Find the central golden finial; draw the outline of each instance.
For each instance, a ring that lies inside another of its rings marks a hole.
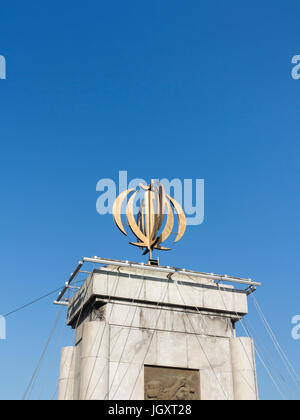
[[[171,235],[174,224],[174,210],[176,211],[178,219],[178,231],[174,242],[180,241],[186,229],[186,218],[183,209],[175,199],[166,194],[165,190],[162,184],[152,180],[150,185],[144,185],[140,184],[140,188],[144,191],[144,197],[141,201],[137,216],[135,219],[133,209],[134,203],[138,190],[130,189],[123,191],[116,199],[113,206],[113,215],[115,223],[124,235],[127,235],[122,222],[121,215],[122,204],[128,195],[135,191],[129,199],[126,211],[127,222],[131,230],[139,242],[130,242],[131,244],[139,247],[145,250],[144,255],[149,252],[149,259],[152,260],[152,255],[153,249],[164,250],[171,250],[169,249],[160,245]],[[165,216],[166,220],[164,228],[162,229]]]

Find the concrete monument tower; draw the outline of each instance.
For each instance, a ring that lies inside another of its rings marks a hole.
[[[102,259],[97,257],[85,258],[81,261],[55,303],[63,303],[64,294],[85,263],[94,263],[98,267],[91,270],[82,286],[68,303],[68,323],[75,331],[75,342],[73,347],[67,347],[62,350],[59,382],[59,400],[257,400],[258,395],[253,341],[249,338],[236,338],[235,324],[247,314],[247,297],[259,284],[250,280],[161,266],[152,257],[153,249],[167,249],[160,245],[170,234],[173,228],[175,211],[179,220],[176,241],[183,236],[185,228],[185,216],[179,204],[165,193],[162,186],[151,183],[145,189],[145,197],[136,220],[131,212],[135,193],[129,199],[127,211],[128,223],[138,240],[134,245],[146,250],[150,257],[148,264]],[[121,231],[126,234],[120,217],[122,202],[133,191],[129,190],[118,196],[114,206],[114,218]],[[161,229],[165,212],[167,221],[162,232],[158,233]]]

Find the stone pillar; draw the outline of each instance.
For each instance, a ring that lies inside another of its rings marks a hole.
[[[232,365],[233,381],[235,400],[257,400],[258,398],[257,382],[256,377],[256,370],[253,341],[249,338],[242,337],[244,338],[231,338],[231,351]]]
[[[169,274],[150,267],[146,270],[143,266],[137,268],[121,266],[116,271],[115,266],[106,266],[93,272],[90,278],[74,296],[70,302],[67,323],[76,330],[75,368],[71,376],[75,378],[72,385],[74,391],[68,390],[68,394],[77,400],[116,400],[169,399],[178,398],[210,400],[257,400],[256,373],[252,340],[245,338],[236,338],[232,325],[248,313],[247,292],[228,285],[222,287],[222,293],[216,284],[209,279],[174,273],[170,279]],[[60,389],[67,385],[62,381],[70,374],[61,372]],[[60,396],[65,394],[66,390],[60,390]]]
[[[82,347],[80,381],[80,400],[101,400],[108,399],[109,385],[109,325],[104,321],[91,321],[84,324],[83,328]]]
[[[74,400],[74,388],[75,368],[74,370],[75,364],[75,357],[76,347],[64,347],[61,352],[60,371],[58,391],[58,400]]]

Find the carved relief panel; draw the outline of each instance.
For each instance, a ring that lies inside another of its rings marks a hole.
[[[200,390],[199,371],[197,370],[164,367],[152,366],[145,366],[144,371],[144,396],[145,400],[200,400]]]

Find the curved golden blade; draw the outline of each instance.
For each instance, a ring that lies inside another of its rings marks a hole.
[[[158,213],[159,217],[158,226],[158,230],[160,230],[161,229],[164,217],[165,203],[166,202],[165,195],[165,190],[163,186],[163,184],[159,183],[158,188],[158,193],[159,207],[159,211]]]
[[[117,226],[123,234],[127,236],[127,234],[123,226],[123,224],[121,218],[121,208],[124,201],[128,194],[130,194],[135,189],[130,189],[123,191],[116,199],[113,205],[113,217],[115,222]]]
[[[141,188],[146,191],[150,190],[151,188],[151,184],[149,185],[144,186],[142,183],[139,184],[140,188]]]
[[[142,217],[141,210],[139,210],[139,212],[137,216],[137,224],[140,230],[143,232],[142,225]]]
[[[154,220],[153,227],[152,238],[154,241],[156,237],[162,226],[163,220],[164,218],[165,200],[164,190],[162,184],[157,183],[156,186],[153,182],[152,190],[154,195],[153,205],[154,213]]]
[[[145,243],[140,242],[136,243],[134,242],[130,242],[130,244],[138,247],[143,248],[147,247],[147,244]]]
[[[151,243],[154,239],[155,240],[157,234],[156,227],[156,219],[157,221],[156,212],[156,195],[155,191],[151,191],[150,194],[149,201],[150,199],[150,213],[151,211],[150,218],[150,233]]]
[[[165,201],[165,205],[167,208],[167,215],[168,213],[166,225],[163,231],[158,239],[157,239],[156,243],[159,247],[159,244],[163,242],[169,237],[172,232],[172,231],[174,224],[174,219],[173,212],[170,205],[166,199]]]
[[[145,229],[145,221],[144,200],[141,200],[139,210],[137,217],[137,223],[138,227],[144,235],[146,234]]]
[[[146,234],[145,221],[145,205],[144,200],[142,200],[141,205],[141,222],[142,222],[141,226],[141,230],[144,235]]]
[[[166,251],[168,251],[172,249],[170,248],[160,246],[155,246],[154,248],[159,250]]]
[[[151,210],[152,198],[152,193],[150,189],[147,189],[145,193],[145,228],[148,246],[149,249],[151,245],[152,223],[153,219],[153,214]]]
[[[181,239],[185,232],[186,228],[186,218],[183,210],[179,203],[173,198],[171,196],[167,195],[171,203],[175,209],[177,213],[178,217],[178,233],[174,241],[175,242],[179,241]]]
[[[129,200],[128,205],[126,209],[126,214],[128,223],[130,228],[133,233],[140,241],[144,243],[148,243],[147,237],[142,233],[137,224],[134,217],[133,212],[133,205],[135,197],[138,192],[137,190],[131,197]]]

